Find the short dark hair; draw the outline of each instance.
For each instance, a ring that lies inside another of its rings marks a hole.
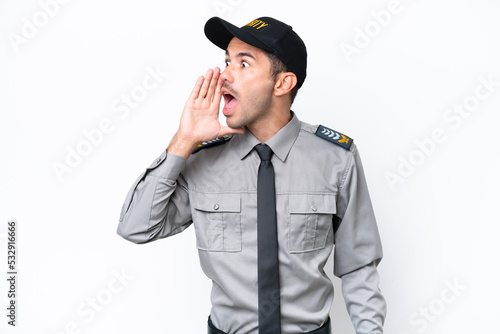
[[[270,52],[266,51],[265,52],[269,58],[271,65],[271,70],[270,68],[272,80],[273,79],[275,81],[279,73],[286,72],[291,72],[287,67],[277,56]],[[299,87],[298,82],[297,82],[290,92],[291,102],[292,105],[299,89]]]

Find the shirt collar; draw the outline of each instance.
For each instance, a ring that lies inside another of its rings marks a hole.
[[[292,119],[282,128],[265,143],[272,149],[274,154],[283,162],[284,162],[300,131],[300,122],[294,112],[291,110]],[[259,144],[260,142],[249,130],[245,128],[245,133],[239,136],[238,135],[239,143],[240,158],[243,159],[251,152],[255,145]]]

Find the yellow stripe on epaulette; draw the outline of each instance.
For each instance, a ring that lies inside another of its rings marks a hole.
[[[221,144],[225,143],[231,139],[231,136],[228,135],[228,136],[219,137],[209,141],[199,144],[192,153],[196,153],[203,149],[220,145]]]
[[[315,134],[320,137],[336,144],[346,149],[350,148],[353,142],[353,139],[339,132],[323,126],[319,125],[317,130]]]

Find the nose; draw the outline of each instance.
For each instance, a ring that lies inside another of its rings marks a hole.
[[[220,76],[223,81],[229,81],[231,84],[233,81],[233,76],[231,68],[231,64],[227,66],[221,74]]]

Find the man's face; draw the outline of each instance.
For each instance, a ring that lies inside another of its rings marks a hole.
[[[274,86],[274,82],[271,77],[270,71],[271,65],[269,58],[263,50],[243,42],[237,38],[233,38],[227,48],[225,61],[227,66],[220,76],[224,81],[222,88],[225,104],[223,109],[223,113],[226,117],[226,122],[229,127],[234,128],[240,128],[244,126],[250,126],[262,124],[269,115],[272,102],[272,94]]]

